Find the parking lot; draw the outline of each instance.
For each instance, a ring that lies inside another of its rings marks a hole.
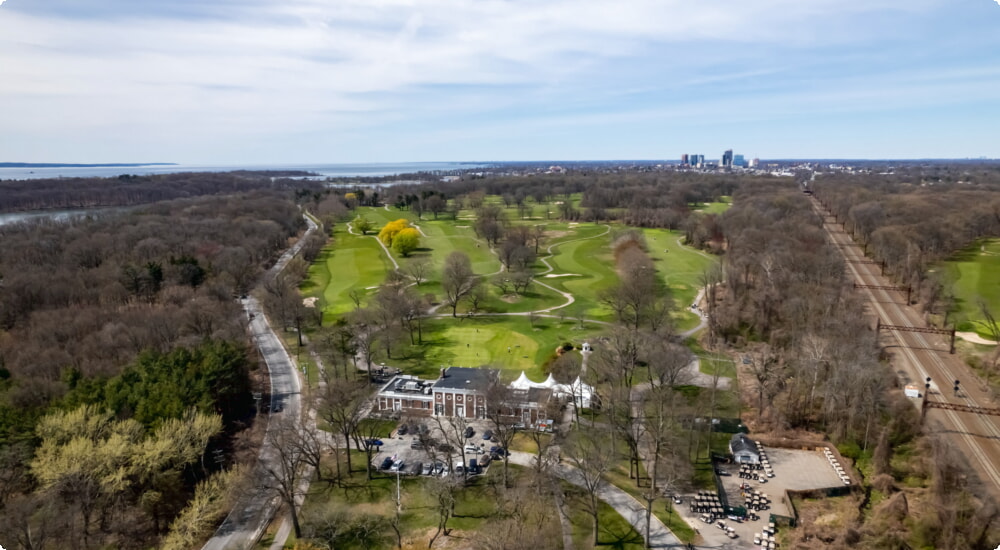
[[[467,467],[472,459],[476,459],[477,465],[481,465],[485,457],[489,456],[490,449],[497,444],[482,438],[485,431],[489,429],[486,422],[469,423],[473,430],[472,436],[464,439],[463,447],[459,447],[445,437],[432,419],[421,419],[406,423],[408,426],[404,435],[399,435],[399,428],[393,431],[390,437],[381,438],[382,445],[379,446],[379,451],[373,455],[373,466],[379,469],[387,457],[403,463],[401,473],[407,475],[419,475],[421,470],[414,470],[418,464],[435,463],[443,464],[448,472],[453,472],[456,466],[461,464],[463,456]],[[427,431],[423,435],[419,434],[422,429]],[[486,458],[487,466],[490,459]],[[415,426],[417,431],[412,431]]]
[[[843,486],[843,482],[822,452],[813,450],[803,450],[766,447],[766,453],[775,475],[764,482],[739,477],[739,464],[718,464],[717,469],[730,475],[720,475],[730,506],[743,506],[746,496],[754,492],[767,496],[770,508],[756,512],[760,519],[753,521],[737,522],[724,518],[725,525],[734,529],[739,538],[731,540],[717,526],[717,521],[709,525],[699,519],[702,514],[689,512],[692,495],[685,495],[683,505],[677,507],[691,526],[698,529],[707,544],[723,548],[758,548],[753,543],[754,533],[761,533],[768,524],[770,514],[793,516],[789,505],[785,499],[785,490],[807,490]]]

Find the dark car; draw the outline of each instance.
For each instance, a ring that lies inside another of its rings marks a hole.
[[[449,453],[453,452],[455,448],[451,445],[446,443],[442,443],[437,446],[438,450],[442,452]]]
[[[475,434],[475,430],[470,426],[465,429],[465,430],[464,434],[465,438],[470,438],[474,436]]]
[[[401,435],[399,436],[406,435],[408,432],[408,426],[405,424],[400,424],[397,430],[397,435]]]
[[[468,465],[467,469],[469,474],[479,474],[480,472],[479,463],[478,465],[477,459],[470,459]]]
[[[390,457],[385,457],[379,467],[380,470],[387,470],[391,467],[393,463],[393,459]]]
[[[502,447],[498,446],[492,446],[489,453],[494,460],[496,460],[500,457],[505,456],[509,456],[509,451]]]
[[[482,439],[484,440],[488,440],[492,439],[494,433],[490,430],[485,430],[482,435]]]
[[[492,459],[491,460],[491,455],[487,454],[483,455],[479,458],[479,466],[481,467],[485,467],[489,465]]]
[[[383,442],[379,439],[366,439],[363,443],[367,446],[379,446],[383,445]]]
[[[420,435],[425,435],[429,433],[429,429],[427,425],[425,424],[420,424],[418,425],[417,426],[417,433]]]
[[[410,448],[414,450],[422,450],[427,448],[427,445],[423,442],[419,440],[416,440],[411,443]]]
[[[406,468],[406,473],[413,475],[419,475],[423,468],[423,462],[416,462]]]

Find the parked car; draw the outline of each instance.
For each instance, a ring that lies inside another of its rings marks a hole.
[[[483,452],[481,448],[473,444],[466,444],[463,451],[467,454],[478,454]]]
[[[478,465],[477,459],[474,458],[469,461],[468,465],[468,469],[469,473],[474,475],[480,473],[479,463]]]
[[[526,425],[523,423],[519,423],[512,424],[512,428],[515,430],[522,430],[526,429]]]
[[[489,453],[495,457],[498,456],[507,456],[511,453],[503,447],[499,446],[491,446]]]
[[[717,475],[722,476],[730,476],[731,474],[727,471],[723,469],[717,467],[716,471]]]
[[[420,475],[427,476],[432,475],[435,468],[435,465],[429,462],[425,462],[427,463],[423,463],[420,473]]]
[[[490,430],[485,430],[482,435],[482,439],[487,441],[493,438],[493,432]]]
[[[419,440],[416,440],[411,443],[410,448],[416,450],[422,450],[426,448],[426,447],[425,443]]]
[[[408,426],[405,424],[400,424],[397,429],[397,430],[396,434],[400,436],[405,435],[408,433]]]
[[[388,471],[394,472],[398,472],[402,471],[405,466],[405,462],[401,459],[393,462]]]
[[[472,426],[468,426],[465,430],[464,434],[465,438],[470,438],[474,436],[475,435],[475,431]]]
[[[487,454],[483,454],[479,459],[479,466],[484,467],[488,466],[490,463],[492,459],[491,460],[491,455]]]
[[[390,457],[385,457],[379,467],[380,470],[387,470],[391,467],[393,463],[393,459]]]
[[[416,462],[407,468],[406,473],[413,475],[419,475],[423,468],[423,462]]]
[[[417,433],[421,435],[425,435],[429,433],[429,429],[427,425],[422,423],[422,424],[417,425]]]
[[[673,497],[672,498],[674,503],[679,505],[680,504],[683,502],[681,497],[677,495],[673,495]]]
[[[453,452],[455,448],[451,445],[446,443],[442,443],[437,446],[437,448],[440,452],[449,453]]]
[[[364,441],[364,445],[369,446],[382,446],[383,442],[379,439],[367,439],[365,440]]]
[[[449,469],[445,463],[439,461],[435,463],[434,471],[434,475],[442,476],[447,476],[449,473]]]

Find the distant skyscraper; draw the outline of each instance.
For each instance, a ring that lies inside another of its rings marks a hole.
[[[755,168],[759,167],[760,162],[758,158],[752,158],[750,162],[749,167],[751,168]]]
[[[685,165],[689,164],[689,155],[687,154],[682,154],[681,157],[681,164]]]
[[[721,167],[731,167],[733,160],[733,152],[731,149],[725,151],[721,159]]]
[[[744,167],[746,164],[744,157],[744,155],[740,154],[735,154],[732,158],[732,162],[733,166]]]

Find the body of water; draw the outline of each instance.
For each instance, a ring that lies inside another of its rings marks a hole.
[[[419,162],[415,163],[334,164],[262,165],[232,165],[216,166],[187,164],[110,167],[56,167],[34,168],[0,168],[0,180],[17,180],[68,177],[116,177],[123,174],[145,175],[187,172],[226,172],[238,170],[298,170],[316,173],[324,177],[389,176],[406,173],[461,170],[487,166],[481,163],[439,162]]]
[[[51,219],[57,221],[64,221],[76,218],[99,215],[106,213],[112,213],[123,212],[130,207],[106,207],[101,208],[70,210],[52,210],[21,212],[7,213],[0,213],[0,226],[25,221],[30,221],[36,219]]]

